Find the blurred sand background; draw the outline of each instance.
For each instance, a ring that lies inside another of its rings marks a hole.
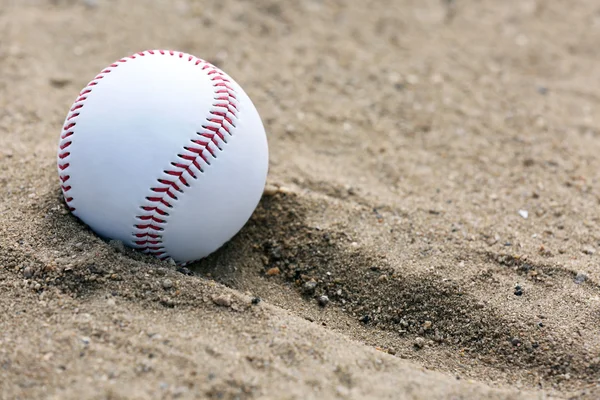
[[[396,0],[211,1],[0,0],[0,399],[195,399],[317,399],[336,398],[445,399],[600,398],[600,158],[600,5],[596,1]],[[80,89],[109,63],[133,52],[159,48],[181,50],[211,61],[233,76],[251,96],[266,125],[271,153],[269,187],[256,212],[241,233],[211,257],[184,270],[102,241],[67,212],[59,191],[55,155],[62,121]],[[319,305],[319,296],[329,297],[326,306]]]

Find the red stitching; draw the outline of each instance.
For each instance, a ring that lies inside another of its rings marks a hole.
[[[65,150],[72,144],[72,140],[70,139],[74,134],[75,130],[71,130],[76,127],[76,119],[80,114],[80,110],[83,106],[88,94],[92,92],[92,87],[96,85],[100,79],[103,79],[105,74],[110,73],[112,69],[109,68],[105,69],[88,84],[79,94],[70,110],[70,112],[65,121],[67,121],[63,127],[63,131],[60,137],[58,159],[59,178],[63,184],[71,178],[67,171],[70,166],[68,158],[71,153]],[[61,187],[65,201],[71,212],[77,210],[70,204],[73,200],[73,197],[65,194],[73,188],[69,185],[61,185]],[[119,64],[114,63],[109,67],[116,68]],[[75,119],[75,121],[71,122],[70,121]]]
[[[193,179],[197,178],[195,170],[203,172],[200,159],[209,166],[210,162],[206,152],[210,153],[214,159],[217,151],[211,144],[221,149],[215,136],[219,137],[226,144],[225,135],[231,135],[231,128],[236,126],[233,122],[237,117],[238,110],[235,90],[233,88],[229,79],[219,70],[205,61],[188,56],[186,61],[193,62],[197,66],[201,66],[202,70],[208,70],[207,75],[211,76],[215,93],[215,100],[212,107],[226,108],[227,112],[211,110],[212,118],[206,119],[213,124],[203,126],[203,131],[197,132],[199,138],[206,138],[210,140],[192,139],[183,149],[188,152],[177,155],[184,162],[171,162],[173,169],[165,170],[166,175],[176,177],[184,186],[189,186],[189,179],[184,175],[188,175]],[[146,232],[135,232],[134,236],[143,240],[134,241],[141,250],[161,258],[169,257],[162,246],[162,234],[156,234],[152,228],[148,227]],[[147,197],[147,201],[158,202],[171,208],[173,206],[171,198],[176,199],[169,188],[173,188],[181,193],[186,189],[169,180],[160,178],[156,180],[161,186],[150,187],[152,191],[163,195],[155,197]],[[157,207],[140,207],[148,213],[138,216],[155,221],[158,219],[167,223],[164,212]],[[183,58],[183,53],[168,52],[171,55]]]
[[[208,62],[180,52],[161,50],[155,51],[149,50],[120,59],[102,71],[80,92],[67,117],[59,145],[58,166],[60,173],[61,186],[65,200],[71,211],[76,211],[70,204],[74,198],[65,194],[72,189],[66,182],[70,179],[68,158],[71,153],[65,150],[76,140],[75,129],[77,118],[85,104],[88,95],[104,76],[123,63],[148,55],[167,55],[176,57],[200,67],[203,71],[208,70],[207,74],[212,83],[215,95],[213,105],[214,110],[210,110],[211,117],[206,119],[212,124],[202,126],[203,130],[197,133],[199,139],[193,139],[182,149],[186,152],[177,155],[183,162],[170,162],[171,168],[162,172],[169,176],[174,176],[174,181],[158,177],[157,184],[149,189],[157,195],[144,198],[153,205],[139,206],[144,213],[136,216],[137,220],[149,222],[134,225],[133,237],[138,239],[133,241],[141,251],[152,254],[160,258],[167,258],[168,254],[164,249],[161,233],[169,215],[162,207],[170,210],[177,198],[173,191],[182,193],[189,184],[189,179],[197,179],[197,171],[204,172],[202,162],[210,166],[210,158],[215,158],[222,145],[227,143],[226,136],[230,136],[238,116],[237,93],[233,87],[230,78]]]

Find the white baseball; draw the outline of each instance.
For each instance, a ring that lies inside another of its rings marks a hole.
[[[179,52],[157,50],[142,52],[120,60],[105,69],[84,88],[68,113],[61,135],[58,154],[58,167],[64,198],[72,213],[103,238],[120,240],[125,244],[164,259],[171,258],[179,264],[203,258],[217,249],[234,236],[247,221],[256,207],[264,188],[268,167],[268,150],[265,132],[258,112],[245,92],[234,80],[214,66],[191,55]]]

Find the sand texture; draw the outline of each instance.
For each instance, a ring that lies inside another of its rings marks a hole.
[[[0,399],[501,399],[600,398],[600,47],[600,7],[596,1],[402,0],[205,1],[183,0],[0,0]],[[209,258],[183,269],[100,239],[68,212],[61,195],[56,168],[56,149],[63,120],[78,92],[103,68],[119,58],[141,50],[165,48],[189,52],[220,66],[243,86],[262,116],[271,148],[268,187],[253,217],[236,237]]]

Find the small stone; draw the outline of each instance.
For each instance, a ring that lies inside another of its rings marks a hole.
[[[162,283],[162,287],[166,290],[167,290],[173,287],[173,282],[169,279],[164,279]]]
[[[279,193],[285,194],[289,194],[293,193],[292,189],[288,187],[284,186],[280,186],[278,190]]]
[[[55,77],[51,77],[49,81],[52,86],[56,88],[62,88],[70,84],[72,80],[68,77],[64,76],[59,76]]]
[[[521,286],[517,285],[518,286],[515,286],[514,294],[517,296],[521,296],[523,294],[523,290],[522,290]]]
[[[588,276],[584,273],[580,272],[575,276],[575,280],[574,280],[576,284],[580,284],[584,282],[588,279]]]
[[[258,297],[254,297],[251,299],[251,303],[252,305],[256,305],[260,303],[261,301],[262,300]]]
[[[275,276],[280,274],[280,269],[277,267],[273,267],[266,271],[266,275],[271,276]]]
[[[280,189],[276,186],[269,184],[267,184],[264,189],[262,193],[266,196],[272,196],[276,194],[279,190]]]
[[[317,285],[317,282],[313,279],[311,279],[303,284],[302,289],[302,290],[305,294],[309,294],[309,295],[314,293]]]
[[[528,211],[526,210],[519,210],[518,213],[522,218],[527,219],[528,217]]]
[[[422,326],[425,331],[430,330],[432,326],[432,322],[430,321],[425,321]]]
[[[213,301],[216,305],[224,307],[230,307],[232,303],[232,301],[231,296],[227,295],[220,295],[212,298]]]
[[[511,339],[511,344],[516,347],[520,346],[522,343],[522,342],[518,337],[517,339],[516,337]]]
[[[23,274],[26,279],[33,277],[34,273],[34,271],[32,267],[28,266],[29,267],[25,267],[24,271],[23,269]]]
[[[330,300],[329,300],[328,296],[324,295],[322,295],[318,297],[318,303],[321,307],[325,307],[329,304]]]
[[[359,321],[365,324],[369,323],[371,319],[372,318],[368,315],[363,315],[360,319],[359,317]]]
[[[417,337],[414,341],[413,343],[415,348],[418,349],[422,349],[425,345],[425,339],[421,337]]]

